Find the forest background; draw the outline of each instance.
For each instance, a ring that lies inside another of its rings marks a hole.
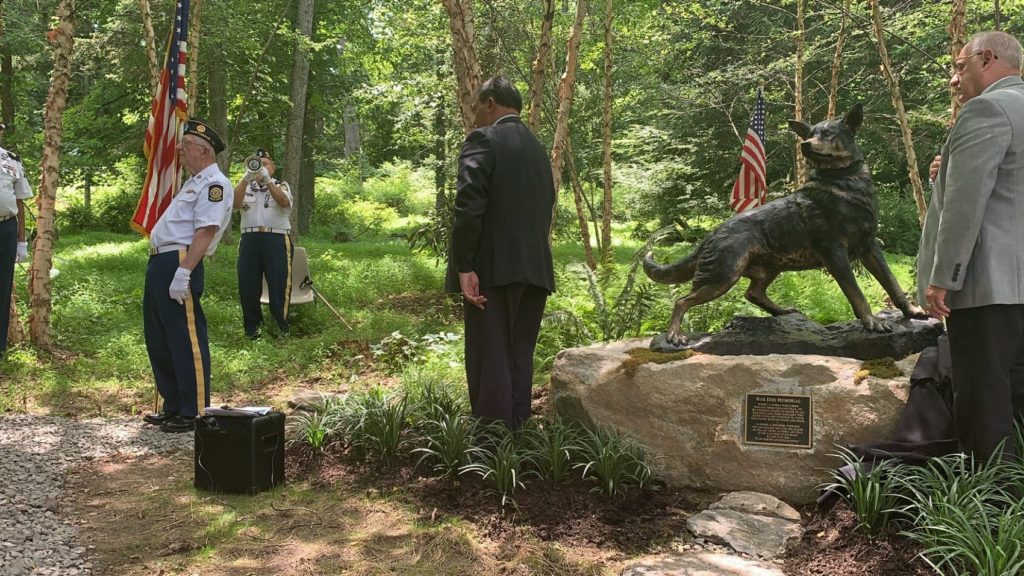
[[[767,104],[766,143],[769,200],[789,193],[804,177],[787,119],[798,118],[814,122],[863,102],[867,118],[858,136],[874,175],[879,197],[879,237],[898,267],[915,253],[928,164],[945,138],[953,113],[948,82],[952,51],[972,32],[998,27],[1019,35],[1024,17],[1024,3],[1016,1],[855,2],[836,0],[746,1],[426,0],[365,0],[358,2],[193,0],[188,87],[192,112],[215,125],[229,144],[220,165],[237,180],[242,160],[260,146],[269,150],[297,193],[296,228],[320,272],[319,287],[361,310],[369,303],[326,281],[353,276],[331,263],[362,258],[381,275],[391,261],[415,277],[410,286],[437,290],[468,96],[475,82],[497,73],[508,75],[522,90],[531,124],[550,151],[562,187],[555,234],[561,262],[627,264],[643,242],[665,225],[675,226],[675,241],[692,242],[729,215],[728,198],[758,87],[763,87]],[[54,344],[87,355],[98,352],[96,333],[73,329],[74,324],[114,320],[111,309],[125,316],[113,349],[142,351],[130,313],[136,290],[123,280],[142,271],[143,263],[100,261],[140,242],[128,227],[146,171],[142,145],[157,70],[175,3],[155,0],[1,1],[0,114],[8,128],[3,145],[20,153],[40,201],[33,207],[40,236],[31,270],[62,264],[66,277],[51,282],[40,272],[29,289],[24,267],[18,274],[19,317],[33,317],[32,340],[47,350]],[[693,314],[696,329],[713,328],[736,312],[757,313],[735,299],[715,314]],[[375,342],[403,322],[366,318],[372,328],[345,336]],[[650,331],[667,315],[663,310],[631,322],[634,333]],[[143,357],[131,369],[118,357],[118,380],[145,376]],[[627,335],[607,316],[601,328],[605,337]],[[817,315],[819,321],[843,318],[841,298],[837,308]],[[102,282],[123,265],[122,286]],[[418,337],[447,323],[410,329]],[[614,256],[600,256],[602,247],[623,246]],[[107,300],[81,304],[87,291]]]

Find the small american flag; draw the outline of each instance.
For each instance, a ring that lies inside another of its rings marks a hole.
[[[740,159],[741,167],[738,178],[733,187],[730,204],[736,212],[742,212],[747,209],[764,204],[766,200],[765,156],[764,145],[765,115],[763,93],[759,87],[757,95],[757,100],[751,123],[745,138]]]
[[[167,207],[180,186],[180,172],[177,148],[183,125],[187,117],[187,98],[185,90],[185,76],[190,0],[177,0],[175,21],[170,32],[166,50],[165,61],[151,107],[149,120],[145,135],[144,151],[147,158],[147,173],[139,202],[131,223],[134,229],[147,236]]]

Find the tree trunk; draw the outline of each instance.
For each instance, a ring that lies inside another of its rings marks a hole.
[[[868,0],[872,13],[873,30],[875,35],[881,62],[882,69],[890,87],[893,104],[896,110],[901,129],[907,159],[909,176],[911,183],[914,197],[919,213],[919,222],[923,225],[926,209],[923,191],[923,185],[918,171],[916,155],[913,145],[913,138],[902,99],[899,80],[892,66],[884,40],[883,28],[878,0]]]
[[[844,5],[842,13],[842,17],[831,68],[831,77],[828,104],[827,118],[831,120],[835,117],[836,112],[841,64],[841,58],[848,31],[847,32],[848,20],[848,14],[850,7],[850,0],[844,0]]]
[[[293,68],[291,78],[290,102],[292,103],[287,130],[284,173],[284,181],[298,185],[300,178],[306,106],[309,71],[309,62],[306,56],[304,41],[312,38],[312,28],[314,9],[314,0],[298,0],[298,7],[295,28],[300,37],[295,48]],[[301,201],[296,193],[293,198],[298,205],[292,207],[290,218],[293,237],[298,233],[298,214],[301,209]]]
[[[581,241],[584,250],[585,258],[588,267],[592,270],[596,270],[597,266],[591,245],[589,226],[590,221],[586,214],[587,210],[584,204],[583,190],[579,180],[573,157],[571,142],[571,138],[567,133],[566,137],[565,150],[569,165],[570,182],[574,193],[574,200],[580,229]]]
[[[481,81],[481,75],[474,44],[474,27],[471,0],[441,0],[448,12],[453,52],[453,62],[457,84],[457,94],[464,131],[467,134],[475,128],[475,100]]]
[[[192,7],[192,13],[190,17],[191,22],[189,26],[189,38],[188,42],[189,46],[189,78],[191,79],[188,83],[187,105],[190,115],[197,115],[198,107],[197,99],[199,84],[198,68],[201,21],[201,0],[194,0]]]
[[[50,274],[55,236],[55,202],[58,183],[63,121],[71,69],[74,27],[74,0],[61,0],[57,10],[58,23],[55,36],[54,62],[50,88],[44,111],[44,141],[41,163],[41,178],[37,198],[38,213],[36,218],[37,236],[32,253],[32,264],[30,268],[30,338],[39,348],[48,349],[52,347],[50,332],[50,316],[52,309]]]
[[[537,133],[541,117],[547,64],[551,50],[551,42],[554,13],[554,0],[544,0],[544,9],[541,34],[536,57],[533,62],[531,73],[531,82],[529,92],[530,109],[527,124],[531,131]]]
[[[805,38],[804,23],[804,0],[796,0],[796,14],[797,26],[795,60],[794,93],[794,119],[801,122],[804,120],[803,97],[803,54]],[[800,150],[801,140],[800,136],[795,136],[795,183],[797,187],[803,185],[807,178],[807,168],[805,159]]]
[[[157,54],[155,35],[152,23],[152,15],[150,7],[150,0],[139,0],[143,25],[144,35],[144,39],[149,67],[151,84],[151,93],[155,94],[159,80],[160,69]]]
[[[3,1],[0,0],[0,37],[5,39],[0,45],[0,117],[5,125],[7,136],[11,138],[15,133],[15,103],[13,93],[14,74],[13,69],[13,61],[10,43],[6,41],[5,15],[3,11]]]
[[[292,194],[301,197],[298,206],[298,234],[308,234],[310,227],[315,208],[315,153],[319,135],[320,117],[319,112],[310,106],[307,95],[307,107],[304,120],[301,167],[297,190]]]
[[[226,86],[226,79],[223,66],[209,66],[207,76],[207,110],[211,124],[214,129],[226,144],[224,150],[217,157],[217,163],[222,172],[227,174],[230,168],[231,149],[227,144],[231,140],[228,133],[228,119]],[[211,53],[211,62],[222,62],[224,58],[223,49],[215,45],[210,47]]]
[[[223,66],[208,66],[207,77],[207,106],[210,122],[214,129],[220,136],[225,145],[224,151],[217,155],[217,163],[222,172],[227,175],[230,169],[231,159],[231,140],[228,130],[227,98],[225,85],[226,79]],[[212,62],[224,62],[224,56],[222,48],[217,42],[208,47]],[[230,226],[225,229],[221,238],[223,244],[233,244],[232,231]]]
[[[1000,0],[994,0],[994,25],[993,29],[997,31],[1001,30],[1001,15]]]
[[[434,151],[435,201],[434,210],[438,214],[442,211],[446,197],[446,185],[447,181],[446,174],[447,152],[447,131],[444,96],[439,93],[435,100],[433,125],[434,131],[434,141],[433,145]]]
[[[570,114],[574,90],[574,84],[583,25],[587,10],[587,0],[577,0],[577,8],[574,24],[567,42],[566,67],[559,84],[558,96],[559,102],[554,139],[551,155],[552,170],[556,194],[561,187],[565,148],[568,137],[568,122]]]
[[[347,159],[353,159],[360,153],[361,147],[361,136],[359,120],[355,106],[351,104],[346,104],[343,110],[343,117],[345,138],[344,149],[344,157]]]
[[[603,154],[602,158],[603,172],[603,190],[601,236],[601,262],[606,265],[611,262],[612,251],[611,246],[612,186],[612,106],[613,102],[612,81],[612,48],[614,39],[612,26],[613,22],[613,0],[606,0],[606,6],[604,24],[604,81],[603,124]]]
[[[21,343],[24,339],[24,330],[18,314],[16,305],[17,297],[16,292],[12,292],[9,314],[10,316],[10,321],[8,329],[8,346],[11,347]]]
[[[954,62],[958,57],[966,42],[965,23],[966,5],[966,0],[953,0],[952,4],[950,24],[947,28],[950,38],[950,52]],[[957,97],[957,92],[954,88],[950,87],[951,109],[951,124],[956,118],[960,107],[960,103]]]
[[[93,174],[90,170],[85,170],[83,177],[83,206],[86,218],[87,221],[91,220],[92,216],[91,211],[91,198]]]

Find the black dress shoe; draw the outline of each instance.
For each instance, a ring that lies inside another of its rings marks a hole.
[[[179,416],[174,417],[166,420],[160,425],[160,429],[162,432],[175,433],[186,432],[194,430],[195,424],[195,418],[187,418]]]
[[[149,413],[143,416],[144,422],[150,424],[157,426],[168,420],[176,417],[178,415],[165,412],[158,413]]]

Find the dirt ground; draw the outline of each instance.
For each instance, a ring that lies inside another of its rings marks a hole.
[[[667,552],[692,541],[685,528],[685,518],[716,500],[718,495],[667,488],[610,499],[591,492],[583,482],[556,486],[535,484],[515,494],[515,505],[504,508],[476,477],[449,480],[420,476],[412,471],[412,460],[386,468],[360,463],[342,452],[333,452],[316,461],[298,452],[288,453],[287,485],[253,496],[215,495],[194,490],[192,454],[134,459],[115,457],[79,469],[68,478],[68,500],[62,513],[75,520],[92,555],[97,574],[125,576],[205,575],[210,576],[353,574],[476,575],[617,575],[630,559],[650,553]],[[813,509],[803,509],[807,534],[784,559],[784,573],[795,576],[922,575],[931,573],[905,540],[870,540],[855,533],[853,515],[841,505],[819,516]]]

